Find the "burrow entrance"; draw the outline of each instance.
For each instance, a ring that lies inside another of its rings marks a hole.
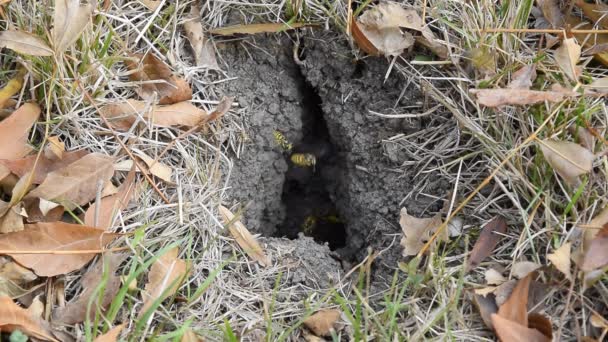
[[[302,96],[302,139],[293,143],[293,152],[285,155],[288,163],[281,199],[285,207],[285,220],[277,227],[276,236],[295,239],[300,232],[313,238],[319,243],[327,243],[332,251],[346,246],[346,227],[329,193],[327,183],[336,180],[329,176],[335,168],[339,168],[341,163],[336,148],[332,142],[321,107],[322,101],[316,91],[305,79],[298,69],[295,79],[299,91]],[[315,161],[314,165],[299,165],[291,159],[294,154],[305,156],[314,157]]]

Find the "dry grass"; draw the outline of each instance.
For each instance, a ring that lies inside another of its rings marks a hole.
[[[160,184],[171,204],[163,203],[149,186],[142,190],[132,206],[119,217],[119,232],[142,232],[139,244],[130,244],[134,265],[142,265],[164,247],[179,244],[182,258],[192,260],[192,273],[180,291],[180,301],[165,302],[147,322],[138,322],[136,312],[142,301],[128,293],[125,308],[117,313],[130,331],[138,331],[131,339],[172,338],[188,326],[210,340],[223,340],[227,323],[236,333],[255,338],[296,340],[300,333],[295,323],[319,305],[339,305],[354,315],[343,335],[357,336],[357,324],[362,326],[359,337],[409,339],[488,341],[493,339],[464,294],[465,290],[484,285],[483,270],[499,264],[508,274],[514,262],[526,260],[547,264],[545,256],[570,238],[577,241],[574,227],[588,222],[606,203],[606,156],[597,162],[596,172],[578,189],[563,183],[544,161],[532,137],[575,140],[570,128],[588,124],[605,136],[608,117],[604,100],[581,98],[573,102],[496,110],[479,107],[468,92],[482,77],[467,66],[472,47],[490,50],[501,72],[483,82],[490,87],[504,85],[513,70],[535,61],[546,77],[541,87],[564,81],[551,56],[538,50],[539,35],[503,33],[482,34],[478,30],[486,26],[515,28],[523,27],[529,17],[530,1],[510,2],[503,11],[490,1],[467,2],[444,0],[428,1],[426,12],[434,28],[450,46],[452,66],[410,63],[410,57],[399,57],[386,72],[398,72],[404,76],[404,87],[420,87],[433,107],[429,124],[414,135],[395,136],[382,142],[387,149],[404,151],[410,161],[404,167],[416,165],[416,191],[424,195],[430,171],[438,171],[452,183],[455,196],[451,211],[494,170],[499,169],[489,185],[469,201],[458,215],[466,219],[463,236],[433,252],[405,281],[394,281],[392,293],[370,294],[337,284],[336,291],[285,286],[280,277],[290,271],[279,265],[264,269],[248,262],[226,236],[216,207],[230,199],[230,178],[232,166],[231,157],[243,153],[248,108],[234,107],[220,122],[214,123],[206,134],[193,134],[181,140],[160,160],[174,169],[176,184]],[[180,134],[177,130],[147,126],[142,130],[112,132],[103,125],[96,110],[83,95],[83,90],[93,95],[99,104],[133,98],[135,85],[127,81],[127,72],[121,61],[127,52],[155,52],[191,83],[195,91],[193,103],[210,110],[221,97],[216,84],[233,81],[228,70],[196,68],[180,26],[189,13],[189,2],[169,2],[154,13],[136,1],[112,1],[108,10],[96,12],[95,25],[86,31],[76,48],[51,65],[39,59],[3,55],[2,62],[5,71],[15,62],[23,62],[35,77],[36,88],[27,89],[22,99],[35,98],[47,107],[45,134],[60,135],[71,149],[84,148],[114,156],[120,161],[128,158],[114,137],[114,133],[131,148],[142,150],[153,157]],[[237,23],[285,21],[284,10],[289,3],[300,20],[316,22],[335,30],[345,27],[348,13],[346,2],[306,0],[301,2],[269,1],[205,1],[201,19],[207,29]],[[553,284],[539,309],[553,319],[562,340],[576,340],[577,333],[590,334],[588,319],[593,310],[605,310],[608,291],[603,281],[585,292],[579,279],[572,285],[557,278],[554,272],[546,272],[542,280]],[[468,276],[462,273],[462,261],[481,224],[499,212],[508,219],[511,229],[490,261]],[[5,9],[2,26],[12,25],[46,35],[51,17],[49,2],[13,1]],[[79,275],[65,276],[67,292],[78,289]],[[387,294],[388,304],[378,309],[368,303]],[[588,76],[600,77],[606,69],[588,67]],[[306,305],[284,299],[310,297]],[[193,295],[202,285],[208,286],[198,299]],[[283,252],[269,248],[268,253],[276,259]],[[84,336],[86,327],[75,327],[76,336]],[[216,274],[212,285],[204,284],[211,274]],[[419,9],[423,1],[408,4]]]

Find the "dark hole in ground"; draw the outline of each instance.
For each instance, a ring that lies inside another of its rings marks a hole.
[[[340,165],[336,152],[336,148],[332,144],[321,106],[321,99],[313,87],[306,82],[303,75],[299,75],[297,86],[303,96],[301,105],[303,109],[302,122],[302,141],[293,142],[293,153],[313,155],[316,161],[315,166],[296,165],[287,154],[289,167],[285,175],[285,179],[282,195],[282,201],[286,209],[286,217],[284,221],[277,229],[276,235],[293,239],[297,237],[300,232],[315,239],[318,243],[327,243],[332,250],[344,247],[346,243],[346,228],[339,216],[336,207],[331,199],[326,186],[328,181],[337,181],[327,175]]]

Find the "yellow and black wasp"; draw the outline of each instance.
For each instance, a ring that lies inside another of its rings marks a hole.
[[[290,157],[290,159],[294,165],[301,167],[313,167],[313,170],[316,164],[316,156],[310,153],[293,153]]]
[[[280,148],[289,153],[291,153],[293,147],[292,143],[279,131],[275,130],[274,129],[273,134],[275,141]]]

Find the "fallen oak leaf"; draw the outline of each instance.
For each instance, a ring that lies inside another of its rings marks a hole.
[[[18,297],[30,291],[28,284],[38,278],[33,272],[11,260],[9,257],[0,257],[0,296],[8,296],[14,298]]]
[[[528,313],[527,308],[529,292],[529,289],[532,278],[531,273],[529,275],[518,281],[515,287],[506,302],[500,305],[497,315],[505,319],[527,327],[528,321]]]
[[[574,33],[574,37],[579,41],[583,42],[583,46],[588,49],[592,48],[597,45],[608,44],[608,35],[602,34],[597,34],[589,36],[589,34],[581,33]],[[581,17],[571,14],[566,17],[567,24],[578,29],[583,30],[593,30],[597,28],[593,25],[581,20]],[[595,59],[605,65],[608,65],[608,52],[601,52],[594,54],[594,59]]]
[[[537,74],[536,73],[536,66],[532,64],[522,67],[512,74],[512,79],[510,83],[506,86],[511,89],[528,89],[532,86],[532,82],[536,79]]]
[[[507,229],[506,219],[499,215],[492,219],[492,220],[485,224],[467,260],[465,267],[465,272],[468,272],[478,267],[481,262],[491,254],[498,243],[502,239],[502,235],[506,233]]]
[[[197,66],[202,67],[206,67],[212,69],[219,69],[213,45],[210,40],[205,37],[202,24],[200,21],[200,8],[196,5],[192,4],[190,15],[190,20],[186,21],[183,25],[187,38],[191,45],[194,52],[195,61]]]
[[[19,330],[31,337],[43,340],[52,341],[58,341],[53,335],[47,325],[40,319],[32,316],[28,310],[22,308],[15,304],[11,298],[6,296],[0,296],[0,330],[4,332],[12,332],[16,330]]]
[[[97,253],[93,252],[87,253],[61,254],[45,253],[27,254],[23,252],[33,251],[80,251],[87,252],[93,250],[100,250],[113,240],[119,234],[108,233],[96,228],[62,222],[55,222],[45,223],[41,222],[34,224],[27,224],[22,232],[0,234],[0,250],[5,254],[10,256],[21,265],[31,269],[39,276],[55,276],[68,273],[81,268],[91,260]]]
[[[492,314],[492,320],[495,331],[501,341],[507,342],[549,342],[552,340],[536,329],[529,328],[526,326],[502,317],[497,314]]]
[[[559,7],[558,1],[554,0],[536,0],[538,6],[541,10],[544,17],[554,29],[565,28],[565,19],[563,14]]]
[[[30,33],[16,30],[8,30],[0,32],[0,48],[7,48],[22,54],[34,56],[52,56],[54,53],[52,49],[40,38]]]
[[[172,169],[168,166],[155,160],[147,155],[142,151],[133,148],[133,153],[138,157],[148,166],[148,170],[150,173],[168,183],[172,183]]]
[[[166,64],[151,53],[145,55],[137,54],[130,55],[139,62],[134,62],[131,58],[125,61],[126,68],[133,72],[129,74],[129,80],[145,82],[136,90],[139,96],[148,101],[155,99],[158,94],[158,103],[162,105],[167,104],[172,104],[192,99],[192,90],[186,81],[173,75],[172,71]]]
[[[569,183],[573,184],[577,182],[578,176],[585,174],[591,171],[592,167],[592,163],[596,156],[585,148],[575,143],[563,141],[545,139],[538,141],[546,161],[553,169]]]
[[[156,301],[165,299],[172,295],[176,292],[183,281],[187,276],[189,267],[187,262],[178,258],[179,250],[175,247],[162,255],[152,264],[148,277],[148,281],[142,294],[142,298],[144,303],[139,313],[138,317],[143,317]]]
[[[80,159],[90,153],[85,150],[75,150],[77,151],[64,152],[62,160],[52,160],[44,155],[31,155],[23,158],[10,160],[6,159],[0,160],[0,165],[4,166],[12,173],[22,178],[27,172],[33,171],[32,180],[32,184],[41,184],[49,173],[62,168]]]
[[[230,233],[237,243],[245,252],[250,257],[265,267],[269,266],[271,262],[269,258],[265,253],[253,235],[249,231],[240,221],[236,219],[234,214],[227,208],[220,205],[219,207],[219,211],[225,225],[227,225]]]
[[[28,154],[32,149],[27,145],[28,136],[33,125],[37,121],[41,111],[38,105],[31,103],[25,103],[15,111],[7,118],[0,122],[0,146],[3,146],[0,150],[0,159],[13,159],[20,158]]]
[[[498,307],[495,301],[495,296],[490,293],[484,296],[484,295],[473,293],[473,302],[477,309],[485,325],[490,329],[494,329],[492,321],[492,314],[494,314],[498,311]]]
[[[580,76],[581,72],[577,65],[580,59],[581,53],[581,46],[577,43],[575,38],[568,38],[563,40],[562,44],[556,49],[554,54],[554,58],[557,64],[562,70],[571,80],[576,82]]]
[[[547,254],[547,260],[551,261],[555,268],[565,275],[568,280],[573,281],[573,278],[571,270],[571,242],[567,242],[562,244],[559,248],[554,251],[554,253]]]
[[[113,164],[113,158],[97,153],[92,153],[86,155],[80,159],[62,168],[49,173],[43,182],[37,188],[33,190],[25,197],[26,199],[41,198],[58,203],[68,209],[73,209],[88,203],[95,198],[97,192],[98,184],[106,184],[110,179],[114,173]]]
[[[582,264],[581,265],[581,269],[584,271],[591,271],[595,269],[601,268],[608,265],[608,224],[606,224],[595,236],[591,241],[584,255]]]
[[[417,218],[408,214],[406,208],[402,208],[400,214],[400,219],[399,223],[402,229],[403,235],[400,243],[403,248],[403,256],[410,256],[418,254],[432,235],[442,223],[441,218],[439,214],[429,218]],[[439,240],[448,241],[447,231],[445,229]]]
[[[53,27],[52,31],[53,43],[56,52],[60,53],[64,51],[69,47],[74,44],[91,20],[94,8],[93,4],[89,3],[81,5],[79,0],[55,0],[55,5],[53,19]]]
[[[145,119],[149,120],[152,125],[164,127],[182,126],[187,127],[194,127],[207,117],[208,113],[188,102],[182,102],[171,105],[163,106],[151,106],[142,101],[132,100],[128,100],[124,102],[106,105],[101,108],[102,113],[114,128],[122,130],[127,130],[134,124],[139,114]]]
[[[311,330],[315,335],[320,337],[324,336],[328,336],[334,328],[337,321],[341,315],[341,311],[334,309],[327,309],[319,311],[307,318],[303,322],[304,326]]]
[[[570,97],[579,96],[575,93],[568,93],[561,91],[543,91],[522,89],[497,88],[499,89],[470,89],[471,94],[475,95],[479,104],[492,108],[507,105],[530,105],[547,101],[550,102],[560,102]]]
[[[528,328],[536,330],[543,334],[547,339],[546,341],[551,341],[553,336],[552,333],[552,325],[550,320],[545,316],[541,314],[535,313],[530,313],[528,316]]]
[[[125,257],[119,254],[114,253],[110,253],[99,259],[83,276],[80,283],[83,289],[82,293],[75,299],[67,303],[66,306],[57,308],[53,310],[52,317],[53,322],[70,325],[83,322],[87,319],[87,310],[91,302],[88,318],[93,321],[98,311],[103,311],[110,305],[121,285],[121,281],[120,277],[113,274]],[[103,288],[104,292],[100,295],[96,290],[104,280]],[[104,272],[104,263],[107,265]]]
[[[385,3],[381,3],[373,8],[366,11],[355,21],[353,26],[366,38],[367,42],[371,43],[378,52],[387,56],[394,56],[399,55],[414,44],[415,40],[413,35],[409,32],[403,31],[397,26],[385,23],[386,21],[382,12]],[[399,21],[399,18],[394,19]]]
[[[51,160],[61,160],[65,151],[65,144],[56,136],[52,136],[47,139],[47,144],[45,145],[44,152],[45,157]]]

